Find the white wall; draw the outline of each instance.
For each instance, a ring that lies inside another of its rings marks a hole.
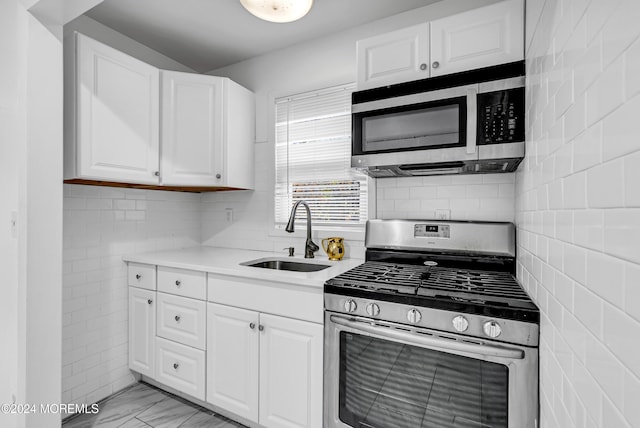
[[[236,64],[209,72],[209,74],[227,76],[256,93],[256,190],[252,192],[224,192],[203,195],[203,244],[280,251],[283,247],[294,245],[299,254],[304,248],[303,234],[293,236],[273,231],[274,165],[274,98],[356,81],[356,41],[360,39],[446,16],[495,2],[491,0],[476,1],[466,0],[455,1],[448,0],[389,17],[320,39],[299,44]],[[363,234],[351,234],[340,231],[314,231],[314,236],[321,238],[337,234],[346,237],[347,256],[364,258]],[[228,224],[225,219],[225,208],[234,208],[234,224]],[[393,198],[389,192],[384,197],[387,202]],[[374,190],[371,196],[374,200],[377,194]],[[406,181],[407,186],[414,181]]]
[[[527,29],[531,44],[527,53],[527,156],[516,177],[516,214],[518,229],[518,276],[541,309],[541,426],[547,428],[587,427],[622,428],[640,427],[640,304],[640,133],[637,126],[640,113],[640,3],[636,0],[616,0],[568,1],[547,0],[543,2],[526,2],[529,21],[538,24]]]
[[[0,341],[3,345],[3,350],[0,354],[0,403],[10,403],[17,398],[18,388],[19,353],[18,346],[18,301],[19,262],[18,239],[12,236],[10,225],[12,210],[17,212],[19,204],[20,166],[26,163],[26,111],[25,102],[27,41],[24,36],[26,19],[17,1],[1,1],[0,6],[0,56],[3,60],[0,66],[0,195],[0,269],[3,273],[2,294],[0,301]],[[16,427],[17,419],[15,415],[0,414],[0,425],[8,427]]]
[[[194,246],[200,244],[200,194],[141,190],[64,184],[64,244],[62,374],[62,400],[66,403],[93,403],[135,382],[132,372],[128,368],[128,339],[127,335],[128,315],[128,292],[125,263],[121,260],[124,254]]]
[[[61,305],[62,213],[62,124],[60,112],[62,107],[62,42],[58,37],[62,32],[61,24],[49,20],[46,28],[26,10],[19,0],[8,0],[0,4],[0,52],[3,59],[0,69],[0,127],[1,144],[0,179],[2,190],[0,249],[3,277],[0,330],[3,347],[0,363],[0,400],[4,403],[60,403]],[[14,415],[0,414],[0,424],[4,427],[38,427],[59,425],[60,415],[52,413]],[[17,211],[17,237],[12,236],[10,225],[11,211]]]

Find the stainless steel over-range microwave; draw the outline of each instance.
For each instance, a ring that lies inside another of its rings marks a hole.
[[[524,156],[524,129],[525,125],[524,102],[524,61],[498,66],[356,92],[352,96],[352,167],[360,169],[372,177],[417,176],[453,174],[514,172]]]

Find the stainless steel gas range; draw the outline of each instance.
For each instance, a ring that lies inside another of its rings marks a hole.
[[[380,428],[411,428],[422,427],[445,428],[536,428],[538,417],[538,359],[539,311],[515,279],[515,231],[512,223],[391,220],[372,220],[367,223],[365,263],[326,282],[325,291],[324,426],[329,427]]]

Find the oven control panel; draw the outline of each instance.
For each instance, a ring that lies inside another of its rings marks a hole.
[[[444,224],[435,224],[414,224],[414,237],[418,238],[422,237],[427,238],[435,238],[450,239],[450,225]]]

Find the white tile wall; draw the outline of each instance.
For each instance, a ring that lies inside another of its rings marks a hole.
[[[541,308],[541,426],[547,428],[589,427],[616,428],[640,427],[640,414],[637,403],[640,390],[640,257],[640,133],[638,126],[640,115],[640,20],[640,3],[636,0],[547,0],[543,2],[527,2],[527,13],[534,13],[544,3],[537,26],[527,28],[531,41],[527,55],[527,155],[516,176],[516,221],[518,228],[518,276]]]
[[[377,218],[388,219],[394,218],[411,219],[421,219],[436,218],[436,210],[450,210],[451,220],[462,220],[515,221],[514,210],[515,173],[502,174],[420,177],[385,178],[377,180]]]
[[[128,368],[127,322],[128,318],[126,267],[121,258],[124,254],[198,245],[200,241],[200,194],[113,188],[64,184],[63,314],[62,399],[64,403],[93,403],[132,383],[134,379]]]

